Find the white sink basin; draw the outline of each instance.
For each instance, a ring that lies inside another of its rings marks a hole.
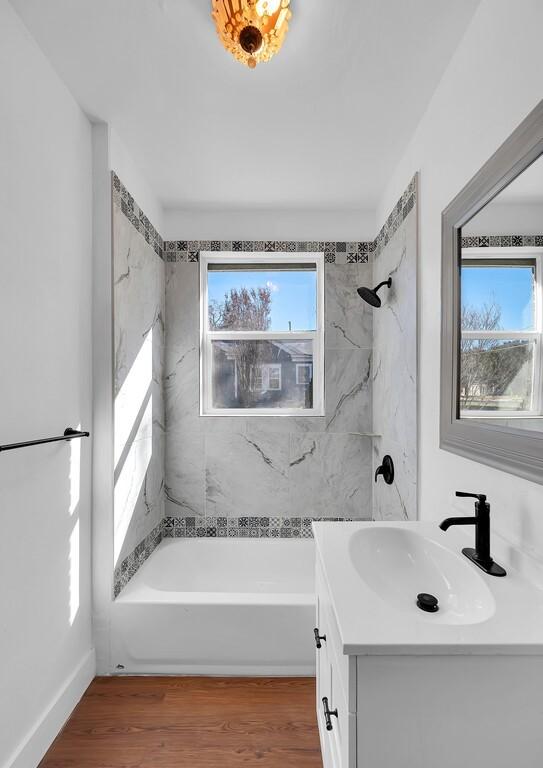
[[[526,655],[543,655],[543,590],[538,586],[543,575],[534,583],[523,577],[506,556],[508,549],[494,537],[493,550],[508,572],[505,578],[497,578],[486,574],[462,555],[462,548],[473,545],[474,529],[452,528],[445,533],[432,521],[406,522],[379,521],[341,522],[313,522],[317,559],[317,571],[321,570],[337,625],[343,654],[366,655]],[[419,593],[431,593],[440,600],[437,613],[425,613],[415,604]]]
[[[461,554],[457,554],[434,540],[412,530],[403,528],[378,526],[359,530],[352,535],[349,542],[349,555],[356,572],[369,588],[392,609],[409,613],[423,621],[445,624],[474,624],[488,620],[495,613],[495,602],[494,597],[478,572]],[[434,613],[423,612],[416,604],[418,593],[429,593],[439,599],[439,610]]]

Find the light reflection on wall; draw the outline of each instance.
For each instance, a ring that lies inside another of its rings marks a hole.
[[[114,452],[114,462],[116,468],[136,423],[137,417],[142,407],[152,380],[152,365],[153,333],[151,328],[137,355],[135,360],[115,399]]]
[[[153,333],[152,328],[147,335],[115,399],[114,414],[114,451],[115,473],[114,506],[114,560],[117,565],[123,546],[145,479],[152,455],[152,423],[153,399],[151,395],[153,363]]]
[[[75,524],[70,537],[69,547],[70,551],[69,558],[70,562],[69,571],[70,572],[69,619],[70,625],[73,625],[80,606],[80,523],[78,518]]]
[[[143,485],[152,454],[152,396],[150,396],[135,436],[116,480],[114,494],[114,559],[116,565]]]

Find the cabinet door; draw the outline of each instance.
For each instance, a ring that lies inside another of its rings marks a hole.
[[[334,650],[331,646],[328,651],[330,664],[330,708],[338,714],[332,718],[332,729],[333,747],[332,751],[336,758],[336,765],[341,768],[356,768],[356,739],[357,735],[356,722],[356,714],[349,711],[341,677],[338,673],[338,665]]]
[[[331,677],[331,672],[328,654],[328,646],[327,639],[323,638],[320,642],[321,647],[316,649],[316,666],[317,674],[316,683],[317,699],[316,703],[318,711],[322,710],[322,697],[330,697]],[[320,635],[325,636],[325,633],[321,625],[323,614],[322,607],[319,596],[317,594],[317,627]]]
[[[324,638],[321,642],[321,647],[316,649],[316,668],[317,672],[316,683],[316,712],[320,738],[323,768],[339,768],[332,751],[333,743],[330,732],[326,730],[323,703],[323,697],[330,701],[331,689],[331,668],[328,659],[328,648]],[[317,625],[320,634],[324,634],[320,627],[319,618],[322,614],[319,608],[319,601],[317,595]]]
[[[339,646],[339,642],[336,638],[337,632],[330,609],[328,595],[318,590],[317,599],[317,625],[322,638],[320,642],[321,647],[316,650],[317,658],[317,699],[316,706],[324,768],[356,768],[356,714],[349,711],[348,694],[345,690],[349,679],[347,672],[349,662],[356,663],[356,659],[343,656],[338,660],[334,643]],[[331,731],[326,729],[326,722],[323,701],[326,697],[328,709],[336,714],[330,716]]]
[[[320,562],[317,560],[316,580],[318,625],[321,634],[326,634],[326,643],[330,664],[335,654],[335,662],[336,676],[340,679],[343,689],[343,693],[348,705],[348,712],[356,713],[357,700],[356,675],[356,657],[344,655],[342,651],[342,643],[332,603]]]

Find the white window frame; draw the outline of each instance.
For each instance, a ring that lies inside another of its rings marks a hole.
[[[310,383],[312,375],[312,370],[313,366],[312,363],[296,363],[296,385],[304,386]],[[308,381],[299,381],[299,372],[301,368],[309,368],[309,377]]]
[[[285,253],[223,252],[219,253],[207,251],[200,254],[200,416],[242,416],[247,418],[253,416],[285,417],[290,416],[319,417],[325,415],[324,406],[324,257],[322,253],[309,252],[303,253]],[[215,331],[209,330],[207,277],[209,264],[269,264],[271,269],[276,265],[294,263],[315,264],[316,272],[316,330],[303,332],[241,331],[224,330]],[[264,339],[283,341],[313,341],[313,408],[214,408],[212,404],[212,340],[264,340]]]
[[[531,411],[502,410],[498,411],[460,410],[461,418],[492,419],[531,419],[543,416],[543,355],[542,351],[543,339],[543,247],[522,246],[506,248],[473,247],[463,248],[461,252],[462,259],[481,260],[491,259],[498,261],[502,259],[508,263],[516,259],[535,259],[535,286],[534,307],[535,319],[533,331],[464,331],[460,330],[460,338],[473,339],[518,339],[534,341],[533,389],[532,406]]]

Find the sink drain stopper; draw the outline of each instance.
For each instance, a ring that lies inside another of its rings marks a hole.
[[[439,609],[438,603],[438,599],[434,596],[428,593],[419,593],[417,596],[417,606],[422,610],[426,612],[437,612]]]

